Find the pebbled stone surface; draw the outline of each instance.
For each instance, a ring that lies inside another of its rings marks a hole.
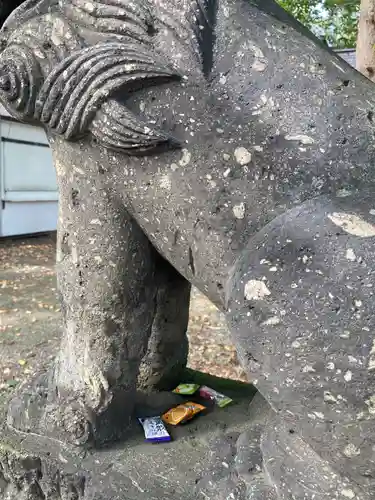
[[[236,470],[237,442],[243,432],[250,432],[253,423],[249,406],[254,394],[254,388],[249,385],[235,383],[198,374],[201,383],[206,382],[234,398],[235,402],[225,409],[215,409],[185,425],[170,429],[174,440],[170,443],[154,445],[145,443],[141,427],[134,422],[130,438],[124,443],[120,443],[115,447],[84,451],[52,439],[36,436],[32,431],[27,434],[19,434],[2,426],[0,437],[0,500],[9,500],[178,500],[182,498],[189,500],[207,498],[214,500],[224,498],[247,500],[246,487],[241,475]]]
[[[60,196],[58,268],[64,319],[64,334],[51,391],[58,394],[56,425],[61,423],[60,413],[72,414],[77,404],[82,410],[70,432],[73,437],[83,421],[95,427],[94,438],[118,437],[115,431],[129,421],[135,407],[137,370],[145,353],[156,312],[160,255],[226,313],[241,362],[275,413],[262,435],[260,447],[264,458],[265,484],[258,478],[250,494],[273,495],[266,482],[274,486],[278,500],[325,498],[371,500],[375,496],[374,467],[375,412],[374,379],[374,208],[373,84],[357,74],[271,1],[228,0],[198,3],[177,0],[125,1],[126,14],[133,22],[116,22],[125,15],[116,5],[114,17],[105,15],[94,1],[50,2],[29,2],[8,21],[1,61],[0,98],[16,117],[45,124],[55,160]],[[202,477],[203,495],[241,496],[247,493],[243,484],[224,472],[232,463],[235,435],[209,441],[208,477]],[[249,438],[250,452],[257,456],[253,441]]]

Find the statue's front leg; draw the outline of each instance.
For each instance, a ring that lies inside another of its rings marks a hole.
[[[61,186],[60,212],[62,216],[59,231],[58,278],[64,313],[64,332],[55,372],[55,382],[58,393],[62,398],[73,396],[94,416],[93,427],[103,414],[104,420],[116,418],[118,410],[121,426],[128,421],[132,412],[135,399],[136,381],[141,360],[144,356],[154,316],[156,295],[155,272],[155,252],[148,240],[136,224],[117,201],[106,195],[104,190],[92,185],[86,179],[78,183],[67,183]]]
[[[136,384],[140,363],[145,353],[154,317],[157,287],[155,281],[155,251],[134,220],[129,216],[121,203],[110,195],[94,172],[84,174],[74,162],[60,171],[60,159],[56,163],[59,178],[60,204],[58,235],[57,268],[58,287],[61,295],[63,318],[63,333],[60,351],[56,361],[53,378],[49,383],[48,400],[44,422],[49,429],[59,428],[69,436],[61,438],[81,443],[93,438],[100,441],[114,438],[119,429],[126,428],[134,408]],[[28,425],[25,408],[18,408],[18,417],[12,419],[12,408],[10,420],[13,426],[26,429]],[[21,419],[24,424],[19,424],[17,419]]]
[[[174,388],[180,381],[187,363],[188,353],[188,345],[187,330],[189,318],[189,309],[191,284],[165,260],[161,256],[157,256],[156,267],[156,281],[157,285],[156,308],[151,333],[146,354],[142,361],[138,381],[138,387],[145,390],[156,389],[168,390]]]

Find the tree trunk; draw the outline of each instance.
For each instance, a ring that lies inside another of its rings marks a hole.
[[[375,0],[361,0],[359,24],[356,54],[356,65],[358,70],[371,80],[375,82],[375,49],[374,51],[375,43]]]

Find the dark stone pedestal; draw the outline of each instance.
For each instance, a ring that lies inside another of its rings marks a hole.
[[[145,443],[141,427],[134,421],[130,439],[107,448],[92,450],[83,450],[34,433],[20,434],[5,425],[1,428],[0,445],[0,500],[179,500],[208,499],[217,500],[274,499],[273,490],[264,483],[257,440],[269,408],[258,394],[254,397],[254,386],[193,374],[199,381],[224,392],[234,398],[234,403],[224,409],[215,408],[186,425],[171,429],[174,442],[163,444],[151,444]],[[7,407],[0,408],[0,417],[5,416]]]

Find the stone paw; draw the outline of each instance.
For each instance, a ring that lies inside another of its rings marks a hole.
[[[275,489],[269,484],[263,470],[263,460],[260,448],[260,437],[264,426],[260,424],[243,433],[230,433],[218,436],[210,442],[211,460],[202,476],[197,482],[196,491],[197,499],[214,500],[278,500]]]
[[[243,433],[239,436],[236,445],[235,469],[238,476],[246,485],[246,500],[278,500],[275,489],[268,483],[266,475],[263,469],[263,458],[260,447],[261,436],[264,426],[260,424]]]
[[[89,414],[76,398],[61,400],[49,391],[50,373],[43,373],[36,378],[25,383],[19,390],[9,404],[7,419],[8,427],[20,433],[38,435],[77,446],[86,446],[93,440],[93,436]]]
[[[16,452],[11,450],[0,449],[0,498],[5,500],[83,500],[85,498],[85,477],[80,475],[70,474],[62,474],[55,469],[46,465],[39,457],[23,456]]]

